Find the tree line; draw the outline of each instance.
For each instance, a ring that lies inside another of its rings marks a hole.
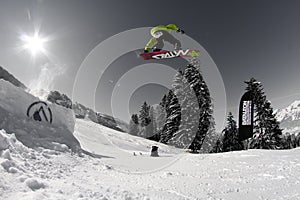
[[[248,149],[284,149],[293,148],[299,146],[299,137],[294,137],[287,134],[283,134],[279,124],[273,111],[271,103],[267,98],[261,83],[254,78],[247,81],[245,90],[252,94],[254,105],[254,124],[253,137],[243,141],[239,141],[237,124],[232,113],[228,113],[227,124],[221,134],[216,133],[213,115],[213,106],[212,101],[208,87],[199,69],[199,63],[191,63],[182,69],[178,70],[173,80],[171,89],[163,97],[158,105],[149,105],[145,101],[138,114],[132,114],[129,129],[130,134],[146,138],[177,147],[189,149],[193,152],[223,152]]]

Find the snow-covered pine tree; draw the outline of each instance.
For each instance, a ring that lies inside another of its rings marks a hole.
[[[169,141],[169,144],[173,145],[180,148],[188,148],[193,141],[196,135],[198,129],[199,115],[199,107],[197,98],[193,90],[190,85],[185,78],[183,71],[179,71],[175,76],[172,86],[172,88],[176,96],[179,101],[180,106],[179,110],[181,115],[181,119],[180,123],[179,130],[174,133],[172,137]]]
[[[157,131],[157,115],[156,111],[157,112],[154,106],[151,106],[150,109],[149,114],[150,120],[153,126],[153,133],[154,135]]]
[[[277,120],[274,113],[273,109],[271,106],[271,102],[267,100],[265,103],[264,108],[264,109],[266,112],[265,119],[267,119],[265,123],[266,125],[265,134],[266,132],[264,139],[265,143],[265,147],[268,149],[274,149],[283,148],[282,131],[282,129],[280,129],[280,124]]]
[[[156,104],[157,105],[152,105],[150,109],[150,117],[151,121],[153,124],[153,132],[150,138],[149,136],[148,139],[153,140],[159,142],[161,133],[162,127],[158,127],[159,119],[160,114],[162,111],[162,110],[161,106]]]
[[[150,115],[149,117],[150,106],[146,103],[148,102],[144,102],[141,108],[139,116],[140,125],[143,127],[147,126],[150,122]]]
[[[296,147],[300,147],[300,133],[298,133],[296,137]]]
[[[165,94],[162,99],[159,105],[164,108],[166,107],[167,95]]]
[[[237,124],[235,120],[234,119],[233,115],[230,111],[229,114],[227,118],[227,125],[223,131],[222,131],[224,134],[222,143],[223,147],[222,148],[223,152],[233,151],[238,150],[242,150],[243,148],[242,143],[239,141],[238,134]]]
[[[291,149],[292,147],[292,138],[290,133],[288,131],[284,136],[283,138],[284,142],[284,149]]]
[[[154,116],[154,111],[153,106],[150,106],[149,113],[149,123],[146,125],[145,130],[145,138],[152,138],[155,134],[155,130],[156,122]]]
[[[297,146],[297,139],[295,134],[292,134],[291,137],[292,148],[296,148]]]
[[[218,138],[215,145],[210,152],[211,153],[218,153],[223,152],[223,148],[222,150],[223,145],[220,138]]]
[[[139,120],[140,130],[138,136],[142,137],[147,138],[147,134],[149,134],[145,132],[147,131],[146,129],[148,125],[149,125],[151,121],[150,116],[150,105],[147,104],[147,102],[144,102],[141,107],[141,110],[139,112]]]
[[[161,132],[165,123],[166,119],[166,109],[164,103],[163,105],[163,100],[162,101],[157,108],[156,125],[157,132]],[[166,98],[166,96],[165,94],[163,99]],[[164,102],[165,104],[165,99]]]
[[[206,135],[211,128],[211,126],[215,123],[212,123],[213,116],[212,115],[213,112],[212,103],[209,90],[199,70],[196,68],[197,64],[190,64],[186,67],[185,72],[185,77],[189,83],[195,94],[198,100],[199,107],[200,109],[199,113],[199,117],[198,130],[194,139],[192,143],[189,148],[195,152],[199,151],[200,150]]]
[[[246,91],[250,91],[253,97],[254,105],[255,118],[254,123],[254,133],[253,138],[250,139],[250,148],[263,149],[277,149],[283,147],[282,135],[282,131],[279,126],[279,122],[277,121],[273,112],[273,108],[271,107],[271,103],[267,100],[262,84],[252,77],[250,80],[244,82],[247,84]]]
[[[181,118],[180,107],[178,100],[176,96],[173,92],[172,90],[169,90],[166,100],[165,107],[166,105],[166,121],[163,128],[162,133],[161,131],[160,142],[161,142],[166,144],[173,136],[173,135],[178,129],[180,122]]]
[[[173,101],[173,99],[175,95],[172,90],[169,90],[165,100],[165,109],[167,118],[169,115],[170,117],[171,110],[173,109],[170,109],[171,101]]]
[[[215,126],[215,122],[213,116],[211,119],[211,124],[209,129],[206,135],[200,150],[200,153],[207,153],[212,152],[213,148],[215,147],[216,143],[220,136],[220,135],[216,133]]]
[[[156,118],[155,116],[156,124],[156,133],[153,139],[153,140],[158,141],[160,141],[162,133],[164,129],[164,127],[166,120],[166,105],[167,95],[165,94],[162,99],[158,106],[156,108]]]
[[[139,121],[138,116],[137,114],[133,114],[131,117],[130,123],[129,126],[129,132],[132,136],[133,135],[137,136],[139,132]]]

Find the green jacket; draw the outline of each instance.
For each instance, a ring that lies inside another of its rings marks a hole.
[[[152,28],[150,32],[152,36],[153,36],[155,32],[160,31],[166,31],[170,33],[173,30],[177,31],[180,29],[174,24],[168,24],[167,26],[161,25],[155,26],[157,27]],[[150,50],[157,42],[157,41],[155,37],[152,37],[148,43],[147,44],[145,48],[145,50]]]

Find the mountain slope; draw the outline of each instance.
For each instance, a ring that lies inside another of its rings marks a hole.
[[[26,89],[26,86],[17,79],[7,71],[3,68],[0,65],[0,79],[2,79],[7,81],[18,87],[23,88],[21,89]]]
[[[275,111],[276,115],[276,117],[280,123],[280,127],[284,129],[284,132],[296,133],[300,132],[300,101],[295,101],[287,107],[283,109],[280,109]]]

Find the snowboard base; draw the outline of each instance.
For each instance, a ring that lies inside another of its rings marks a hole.
[[[140,58],[141,56],[144,60],[159,59],[167,59],[179,57],[197,57],[200,55],[200,51],[198,50],[192,50],[186,49],[188,50],[178,50],[170,51],[164,50],[157,52],[149,52],[140,54]]]

